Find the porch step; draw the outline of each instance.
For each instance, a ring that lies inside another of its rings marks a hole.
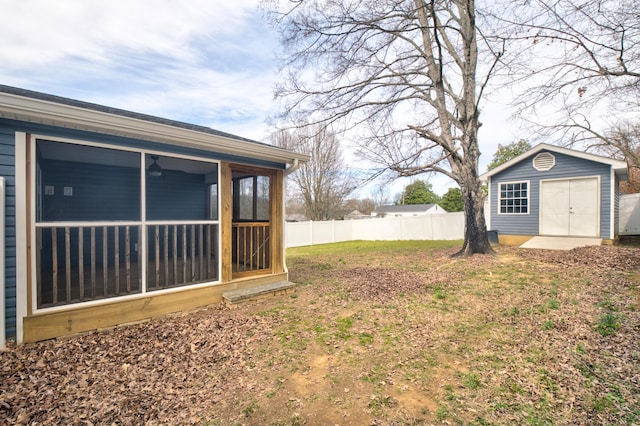
[[[222,295],[223,299],[227,305],[237,305],[269,297],[285,294],[292,292],[295,285],[294,283],[287,281],[279,282],[241,289],[224,292]]]

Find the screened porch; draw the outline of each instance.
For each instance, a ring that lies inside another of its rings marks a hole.
[[[36,305],[38,309],[143,293],[220,280],[220,236],[218,188],[219,175],[217,162],[66,142],[38,139],[35,143],[36,168],[35,175]]]

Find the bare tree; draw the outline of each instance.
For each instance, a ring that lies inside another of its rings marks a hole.
[[[599,139],[600,143],[594,146],[600,152],[613,158],[616,158],[627,162],[629,169],[629,177],[627,181],[621,183],[620,191],[627,193],[636,193],[640,192],[640,123],[620,122],[612,128],[607,131],[605,138]]]
[[[526,117],[544,137],[551,138],[564,145],[578,145],[587,149],[605,146],[613,147],[625,156],[631,166],[638,166],[637,149],[629,150],[623,134],[632,134],[634,125],[629,123],[640,123],[640,3],[636,0],[533,0],[525,2],[506,1],[497,3],[494,19],[502,21],[506,26],[500,34],[512,44],[517,43],[520,62],[513,64],[511,76],[514,82],[525,88],[517,103],[519,117]]]
[[[346,198],[355,188],[355,184],[342,159],[339,141],[333,132],[326,128],[317,126],[311,126],[292,131],[281,130],[273,135],[272,140],[273,144],[283,148],[306,153],[311,155],[310,161],[302,165],[290,178],[296,195],[302,200],[305,214],[310,220],[327,220],[340,218],[343,214],[343,204]]]
[[[361,156],[400,176],[411,176],[434,172],[445,174],[460,185],[464,200],[466,223],[464,244],[460,255],[492,252],[487,236],[483,207],[484,193],[479,180],[478,163],[480,152],[478,144],[480,105],[484,89],[500,58],[502,45],[490,46],[478,34],[475,0],[390,0],[386,1],[307,0],[294,2],[295,6],[276,17],[282,32],[284,68],[288,71],[286,82],[277,89],[277,94],[284,102],[284,118],[294,121],[308,119],[321,124],[341,123],[348,129],[359,132]],[[478,56],[480,42],[484,55]]]
[[[374,204],[374,208],[386,205],[390,202],[389,200],[390,198],[388,193],[388,189],[387,185],[378,184],[372,192],[371,196]]]
[[[611,142],[610,145],[614,146],[623,156],[632,168],[640,169],[640,123],[631,124],[629,123],[620,123],[617,127],[612,130],[608,138]]]
[[[364,198],[360,199],[353,198],[346,200],[343,209],[345,216],[352,212],[356,210],[362,214],[362,215],[369,216],[376,206],[374,201],[369,198]]]

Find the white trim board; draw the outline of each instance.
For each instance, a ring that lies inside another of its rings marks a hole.
[[[530,150],[493,169],[486,172],[480,175],[480,181],[486,181],[491,177],[505,170],[531,156],[545,150],[587,160],[610,165],[614,171],[625,176],[628,174],[626,162],[605,157],[593,154],[565,148],[543,143],[541,143]]]

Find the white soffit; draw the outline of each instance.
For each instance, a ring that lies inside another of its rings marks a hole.
[[[296,160],[304,162],[309,160],[309,156],[289,151],[261,143],[193,130],[100,111],[7,93],[0,92],[0,117],[22,121],[121,136],[216,152],[230,155],[291,164]]]

